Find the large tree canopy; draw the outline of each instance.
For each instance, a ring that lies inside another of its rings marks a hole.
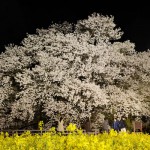
[[[120,37],[123,33],[116,27],[113,16],[103,16],[95,13],[84,20],[80,20],[75,24],[71,24],[67,22],[60,24],[53,24],[47,29],[38,29],[36,34],[32,35],[28,34],[26,38],[22,41],[21,46],[13,45],[6,46],[6,51],[0,55],[0,113],[1,117],[0,126],[2,128],[21,127],[25,124],[36,123],[40,120],[56,120],[62,117],[67,119],[71,122],[81,123],[86,118],[93,117],[95,119],[97,114],[109,114],[126,115],[130,114],[135,115],[150,115],[150,51],[137,53],[135,50],[135,45],[129,41],[119,42]]]

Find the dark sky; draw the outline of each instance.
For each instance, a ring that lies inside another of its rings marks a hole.
[[[89,1],[83,0],[73,0],[67,1],[63,0],[59,1],[57,0],[51,1],[53,0],[39,0],[39,2],[34,0],[2,0],[0,3],[0,51],[4,51],[4,46],[13,43],[18,45],[26,35],[26,33],[33,34],[37,28],[48,28],[51,22],[62,22],[66,20],[70,22],[76,22],[77,20],[87,18],[87,16],[95,12],[99,13],[103,15],[114,15],[116,25],[121,28],[124,33],[122,40],[129,40],[134,43],[135,43],[137,51],[142,51],[150,49],[150,10],[145,7],[150,5],[143,3],[145,2],[131,5],[128,1],[118,3],[117,5],[111,2],[105,2],[98,0],[93,0]]]

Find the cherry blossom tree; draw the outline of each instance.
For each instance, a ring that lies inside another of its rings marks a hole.
[[[65,22],[61,24],[51,24],[48,29],[37,29],[36,34],[28,34],[22,41],[21,46],[13,45],[7,46],[5,52],[0,55],[0,99],[0,116],[1,114],[0,128],[22,128],[26,125],[33,124],[38,124],[39,120],[44,120],[46,124],[50,120],[59,121],[61,117],[66,122],[74,122],[80,125],[86,118],[95,118],[94,122],[96,123],[98,117],[97,114],[109,114],[126,115],[130,114],[135,115],[150,115],[150,88],[150,51],[137,53],[135,50],[135,45],[129,41],[120,42],[118,41],[121,37],[123,33],[120,28],[116,28],[113,16],[104,16],[94,13],[84,20],[80,20],[75,24]]]

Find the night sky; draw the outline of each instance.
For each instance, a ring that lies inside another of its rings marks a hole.
[[[143,4],[138,3],[138,7],[127,2],[121,2],[116,5],[116,4],[109,2],[103,2],[99,0],[93,0],[89,1],[83,0],[72,0],[68,1],[62,0],[60,1],[56,0],[52,2],[51,0],[39,0],[39,2],[32,0],[2,0],[0,3],[0,51],[4,51],[4,46],[13,43],[19,45],[20,43],[26,35],[26,33],[33,34],[37,28],[48,28],[52,21],[58,23],[60,23],[64,21],[75,22],[80,19],[85,19],[89,15],[95,12],[99,13],[103,15],[113,15],[115,19],[115,23],[125,32],[122,38],[122,41],[126,40],[130,40],[131,42],[135,43],[137,51],[144,51],[150,48],[150,10],[145,6],[150,6],[143,2]],[[137,1],[136,4],[137,6]]]

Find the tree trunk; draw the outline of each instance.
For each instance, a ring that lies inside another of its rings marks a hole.
[[[60,122],[59,120],[58,123],[57,131],[62,132],[64,131],[64,126],[63,122],[64,124],[63,118]]]

